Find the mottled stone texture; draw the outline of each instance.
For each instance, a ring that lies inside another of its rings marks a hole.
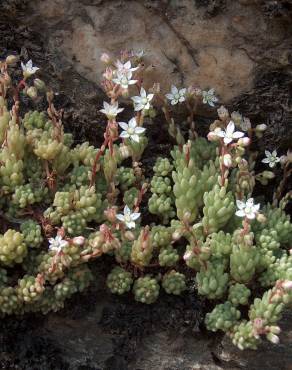
[[[155,1],[121,1],[55,0],[43,1],[37,0],[31,3],[32,12],[31,20],[37,28],[44,31],[49,50],[55,50],[72,65],[81,75],[94,82],[98,82],[103,66],[99,59],[102,52],[116,53],[123,49],[146,49],[153,66],[146,82],[160,81],[164,89],[168,89],[170,84],[169,75],[174,83],[187,85],[193,83],[205,88],[211,86],[215,87],[224,103],[254,87],[258,67],[285,68],[291,63],[291,38],[287,37],[289,30],[289,21],[286,25],[266,18],[259,3],[250,4],[245,1],[195,1],[191,0]]]

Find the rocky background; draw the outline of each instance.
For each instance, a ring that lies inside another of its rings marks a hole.
[[[253,124],[266,123],[268,127],[265,139],[257,144],[259,150],[277,148],[281,155],[291,146],[292,134],[292,0],[144,0],[0,0],[0,58],[10,53],[18,53],[25,60],[30,59],[41,68],[40,77],[55,89],[57,106],[64,108],[64,122],[66,129],[74,133],[76,141],[87,139],[97,144],[102,136],[103,119],[98,112],[104,97],[98,85],[103,66],[99,60],[101,53],[106,52],[116,55],[122,49],[144,49],[151,66],[146,77],[146,86],[159,81],[165,93],[173,82],[180,86],[195,84],[202,88],[215,87],[221,102],[250,118]],[[243,369],[292,370],[292,315],[288,312],[282,323],[283,331],[279,347],[264,343],[258,352],[249,351],[242,353],[234,348],[228,340],[205,332],[201,324],[204,311],[208,309],[191,291],[182,298],[162,297],[152,308],[136,304],[128,297],[121,299],[110,296],[104,289],[104,278],[106,271],[97,270],[95,283],[86,294],[71,301],[62,312],[44,317],[30,316],[20,321],[13,318],[2,320],[0,327],[0,368],[28,370],[153,370],[196,370]],[[152,156],[167,150],[169,142],[163,122],[159,121],[149,131]],[[203,122],[215,118],[213,110],[201,111],[199,119]]]

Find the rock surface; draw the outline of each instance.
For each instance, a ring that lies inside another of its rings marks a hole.
[[[57,0],[43,1],[37,0],[31,3],[31,24],[45,33],[49,50],[55,50],[83,76],[96,83],[100,77],[103,67],[99,57],[104,51],[114,55],[121,50],[130,49],[148,51],[148,57],[153,65],[146,82],[150,85],[154,81],[160,81],[164,89],[169,89],[169,75],[175,84],[182,85],[196,84],[204,88],[214,86],[224,103],[253,88],[258,67],[283,68],[291,65],[291,27],[287,24],[266,18],[262,13],[261,1],[248,2],[244,1],[195,1],[191,0],[155,1],[123,1]],[[290,32],[290,38],[286,37]]]

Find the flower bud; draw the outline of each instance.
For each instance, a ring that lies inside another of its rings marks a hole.
[[[292,282],[291,280],[287,280],[283,282],[282,285],[283,289],[287,290],[291,290],[292,288]]]
[[[225,154],[223,157],[223,162],[226,167],[229,168],[232,166],[232,158],[230,154]]]
[[[15,55],[8,55],[6,58],[6,63],[9,64],[14,64],[19,60],[19,56]]]
[[[126,231],[124,235],[127,240],[131,241],[135,240],[135,236],[134,233],[128,230],[129,231]]]
[[[272,332],[274,334],[280,334],[281,330],[279,326],[270,326],[269,328],[270,332]]]
[[[268,333],[267,336],[266,336],[269,341],[275,344],[278,344],[279,342],[279,337],[276,335],[272,333]]]
[[[192,256],[193,255],[192,251],[186,251],[183,256],[183,258],[185,261],[189,260]]]
[[[238,127],[240,127],[242,120],[242,116],[239,112],[235,111],[231,113],[231,119],[235,124]]]
[[[117,222],[116,221],[116,209],[112,207],[113,208],[109,208],[104,211],[105,217],[106,215],[107,220],[113,223]]]
[[[37,89],[33,86],[29,87],[26,91],[26,94],[32,99],[38,98],[36,97],[38,96]]]
[[[86,239],[82,236],[76,236],[78,237],[74,237],[73,240],[73,244],[80,246],[82,246],[84,244],[85,240]]]
[[[239,146],[245,147],[249,145],[250,145],[250,138],[248,137],[242,137],[244,138],[240,138],[237,143],[238,143]]]
[[[103,77],[107,80],[112,80],[114,73],[112,69],[113,68],[107,67],[104,73],[103,72]]]
[[[207,136],[208,140],[211,141],[219,141],[220,139],[220,138],[216,133],[216,128],[214,131],[210,131]]]
[[[265,223],[267,221],[266,217],[262,214],[261,213],[257,213],[256,217],[257,221],[261,223]]]
[[[127,145],[123,144],[119,146],[119,153],[122,159],[125,159],[130,157],[131,153],[130,149]]]
[[[178,231],[175,231],[172,235],[173,242],[174,241],[176,241],[180,239],[182,235],[180,231],[176,230]]]
[[[272,179],[276,176],[275,175],[272,171],[264,171],[261,173],[264,178],[267,179]]]
[[[38,78],[36,78],[36,80],[35,78],[33,82],[34,84],[34,85],[38,90],[43,91],[45,90],[46,86],[45,82]]]
[[[108,64],[112,61],[111,60],[108,54],[107,53],[103,53],[100,58],[100,59],[103,63]]]
[[[263,132],[267,129],[267,125],[265,124],[259,124],[261,125],[257,125],[255,128],[256,131],[259,132]]]
[[[224,121],[225,120],[229,119],[229,113],[227,109],[222,105],[223,106],[220,106],[218,110],[217,110],[219,118]]]
[[[190,219],[191,215],[191,213],[189,212],[185,212],[183,216],[183,221],[184,223],[188,223]]]

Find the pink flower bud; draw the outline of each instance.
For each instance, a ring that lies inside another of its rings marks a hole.
[[[85,240],[86,239],[82,236],[76,236],[78,237],[74,237],[73,240],[73,244],[80,246],[82,246],[84,244]]]
[[[187,251],[187,253],[186,251],[183,257],[183,258],[185,261],[189,260],[192,256],[192,252],[191,251]]]
[[[210,131],[207,136],[208,140],[211,141],[218,141],[220,140],[220,136],[219,138],[215,131]]]
[[[244,147],[248,146],[249,144],[250,146],[250,138],[248,137],[243,137],[242,139],[241,137],[238,141],[238,145]]]
[[[113,223],[117,222],[116,221],[116,209],[114,208],[109,208],[105,210],[104,213],[108,221],[112,222]]]
[[[225,154],[223,157],[223,162],[226,167],[229,168],[232,166],[232,158],[230,154]]]
[[[109,55],[107,53],[103,53],[100,58],[100,59],[102,62],[107,64],[110,63],[111,60],[110,59]]]
[[[283,289],[287,290],[291,290],[292,288],[292,281],[288,280],[287,280],[283,282],[282,285]]]

